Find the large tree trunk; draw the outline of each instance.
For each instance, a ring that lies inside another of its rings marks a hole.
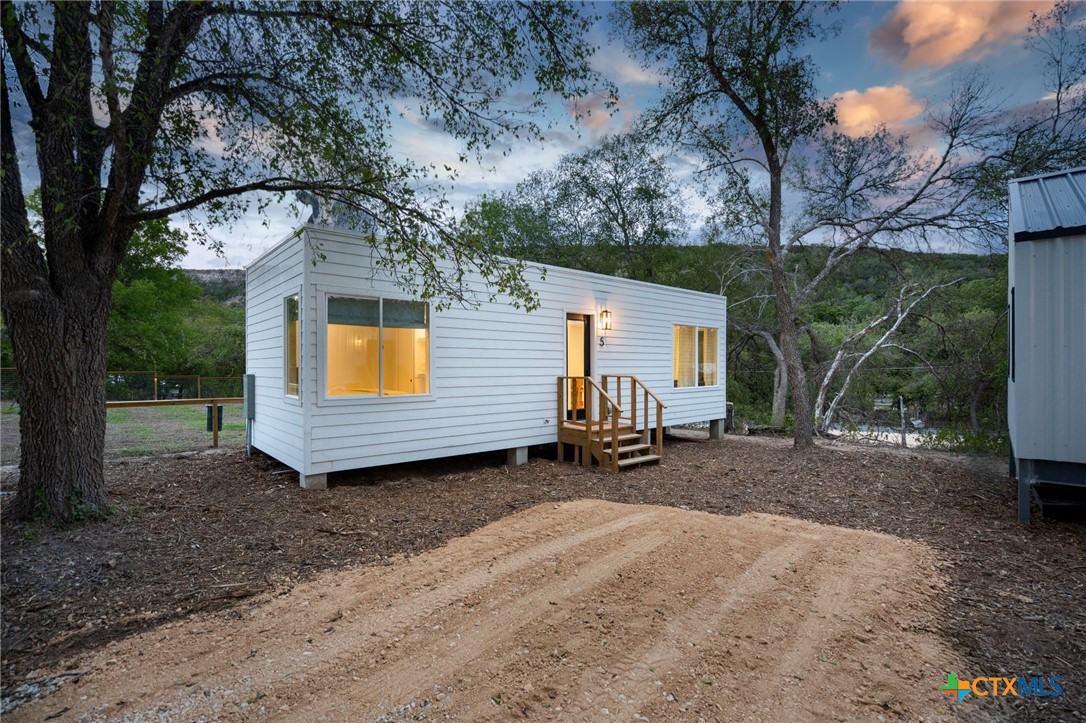
[[[794,316],[794,308],[786,276],[779,260],[771,257],[770,261],[776,295],[779,328],[780,348],[784,356],[791,387],[794,416],[794,447],[801,448],[813,446],[813,412],[806,374],[803,366]]]
[[[767,152],[768,165],[770,172],[770,197],[767,254],[776,301],[780,350],[784,357],[791,386],[794,417],[794,447],[804,448],[813,446],[813,412],[806,374],[802,361],[795,318],[795,304],[788,276],[784,264],[781,241],[783,201],[782,195],[783,181],[783,169],[768,138],[762,142]]]
[[[48,91],[44,92],[11,22],[14,14],[4,13],[4,36],[9,45],[5,60],[18,66],[36,140],[36,154],[41,183],[42,231],[31,233],[17,156],[6,75],[2,78],[0,132],[2,144],[2,247],[0,311],[7,327],[20,380],[20,482],[16,498],[4,511],[5,516],[63,522],[103,515],[109,512],[104,483],[105,385],[108,327],[112,282],[135,226],[118,220],[122,209],[135,208],[157,121],[147,92],[132,92],[128,110],[137,117],[150,119],[144,127],[113,135],[131,142],[112,149],[109,188],[101,189],[102,166],[107,142],[92,112],[93,58],[90,35],[92,9],[87,3],[67,3],[55,7],[52,22],[55,62],[50,65]],[[160,19],[162,7],[152,5],[147,14]],[[159,72],[169,78],[173,66],[166,62]]]
[[[4,316],[12,342],[14,356],[20,378],[20,483],[15,501],[4,512],[20,519],[50,519],[63,522],[99,516],[109,512],[104,482],[105,380],[110,291],[88,279],[84,288],[69,288],[65,299],[37,289],[14,289],[5,284]]]

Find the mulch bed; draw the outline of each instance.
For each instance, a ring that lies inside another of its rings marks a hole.
[[[256,594],[283,589],[327,570],[373,564],[431,549],[520,509],[542,502],[586,498],[678,506],[728,515],[757,511],[870,530],[926,542],[936,551],[948,583],[941,631],[970,665],[958,676],[1060,676],[1064,691],[1060,697],[974,700],[971,708],[1027,720],[1082,719],[1086,707],[1086,527],[1080,523],[1044,521],[1021,527],[1015,520],[1015,488],[998,462],[915,451],[823,447],[796,453],[785,440],[728,437],[721,441],[671,439],[663,465],[613,474],[537,458],[520,468],[501,467],[502,455],[486,455],[383,468],[333,476],[327,493],[299,490],[296,476],[270,458],[231,451],[108,462],[107,478],[116,513],[111,519],[60,530],[39,524],[3,523],[1,672],[5,695],[39,671],[75,654],[197,611],[226,610],[241,615]]]

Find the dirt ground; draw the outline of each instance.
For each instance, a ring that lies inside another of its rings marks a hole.
[[[165,719],[267,715],[390,720],[528,716],[569,719],[711,719],[878,718],[913,720],[952,713],[1029,720],[1078,720],[1086,708],[1086,529],[1079,523],[1043,522],[1024,527],[1014,521],[1014,490],[997,463],[927,453],[827,448],[796,454],[785,441],[729,437],[721,441],[671,441],[662,466],[612,474],[539,459],[511,469],[486,456],[380,469],[336,477],[327,493],[304,492],[273,460],[230,452],[110,462],[109,486],[118,511],[112,519],[65,530],[5,523],[3,565],[3,690],[6,708],[59,686],[59,693],[13,708],[12,719],[72,718],[90,708],[122,718],[156,701]],[[960,676],[1060,676],[1065,691],[1060,697],[974,699],[952,706],[938,690],[949,671]],[[588,498],[671,509],[560,502]],[[796,520],[852,528],[833,531]],[[681,507],[723,515],[683,514]],[[335,708],[353,700],[359,711]]]
[[[74,718],[239,719],[255,714],[286,720],[491,719],[550,717],[578,720],[702,719],[849,720],[887,711],[908,718],[946,713],[954,703],[915,693],[917,687],[938,688],[940,671],[962,668],[933,631],[931,556],[925,546],[887,536],[759,514],[727,517],[663,507],[580,501],[530,508],[422,555],[394,561],[389,567],[334,572],[298,587],[241,617],[206,615],[107,646],[79,663],[83,678],[45,701],[19,709],[15,717],[33,721],[63,707]],[[765,693],[769,680],[782,682],[772,696]]]

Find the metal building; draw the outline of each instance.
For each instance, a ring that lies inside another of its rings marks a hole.
[[[1011,475],[1018,480],[1018,521],[1028,523],[1033,499],[1043,507],[1077,503],[1086,495],[1086,167],[1010,181],[1009,274],[1009,340],[1008,417],[1011,446]]]

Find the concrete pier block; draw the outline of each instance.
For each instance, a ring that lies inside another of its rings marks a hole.
[[[327,490],[327,474],[322,474],[304,475],[299,473],[299,483],[301,488],[311,490]]]
[[[525,445],[521,447],[511,448],[507,450],[507,459],[506,464],[512,466],[519,466],[527,463],[528,457],[528,449]]]

